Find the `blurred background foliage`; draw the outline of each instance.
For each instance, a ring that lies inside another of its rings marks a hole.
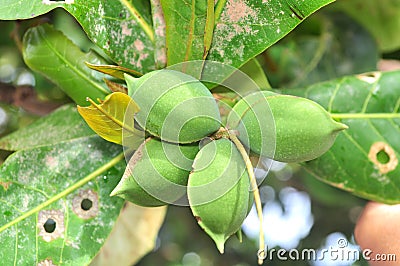
[[[258,58],[273,88],[297,88],[341,76],[371,71],[398,68],[400,53],[400,35],[397,34],[400,28],[400,2],[396,0],[379,1],[353,0],[341,0],[323,9],[307,19],[290,34],[263,53]],[[321,249],[331,244],[335,245],[339,238],[347,238],[350,247],[356,248],[353,238],[353,231],[356,220],[366,202],[361,199],[320,182],[296,165],[275,164],[260,188],[263,201],[267,244],[269,248]],[[39,117],[70,101],[60,89],[39,75],[33,73],[24,65],[20,52],[21,36],[28,27],[46,21],[50,21],[84,51],[92,49],[106,56],[91,43],[74,19],[61,9],[57,9],[48,14],[31,20],[14,22],[0,21],[1,36],[0,41],[0,137],[30,123]],[[224,265],[244,266],[256,264],[257,236],[255,230],[259,227],[254,212],[251,212],[243,227],[244,235],[242,244],[233,236],[227,243],[225,254],[220,255],[211,240],[200,228],[190,214],[190,208],[170,207],[165,222],[159,234],[155,250],[143,258],[137,265],[195,266]],[[342,261],[271,261],[267,260],[266,265],[368,265],[365,261],[346,260]],[[1,162],[8,156],[8,152],[0,151]],[[262,173],[263,169],[256,169]]]

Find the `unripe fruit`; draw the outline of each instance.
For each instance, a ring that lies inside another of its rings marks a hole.
[[[128,92],[133,99],[139,105],[140,110],[135,116],[136,120],[140,126],[153,135],[161,138],[162,140],[177,143],[188,143],[195,142],[205,137],[218,130],[220,126],[221,120],[217,104],[211,93],[201,82],[190,76],[180,72],[171,70],[157,70],[149,73],[139,78],[134,78],[128,75],[124,75],[128,86]]]
[[[281,95],[264,91],[254,93],[243,98],[235,105],[228,119],[228,128],[237,130],[240,141],[252,151],[265,157],[272,158],[278,161],[285,162],[300,162],[312,160],[320,156],[328,150],[333,144],[338,133],[348,127],[333,120],[328,112],[315,102],[304,98],[287,95]]]
[[[136,151],[130,161],[121,180],[111,194],[112,196],[116,195],[138,205],[148,207],[161,206],[175,201],[186,195],[186,187],[190,170],[195,156],[199,150],[197,144],[185,145],[179,145],[165,142],[152,138],[148,138]]]
[[[233,234],[239,230],[248,212],[250,189],[249,178],[244,161],[236,147],[230,140],[222,138],[211,142],[204,146],[196,156],[193,166],[193,170],[189,177],[188,184],[188,194],[189,202],[192,212],[199,224],[205,231],[215,242],[220,252],[223,253],[225,241]]]

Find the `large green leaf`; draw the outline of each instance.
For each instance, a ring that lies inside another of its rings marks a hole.
[[[89,105],[86,101],[86,97],[95,98],[103,98],[109,92],[104,85],[101,79],[103,75],[87,67],[83,62],[89,62],[95,64],[100,64],[105,63],[98,55],[92,52],[85,54],[64,35],[49,25],[46,24],[29,29],[24,36],[23,41],[23,56],[26,63],[30,68],[44,75],[60,87],[69,96],[76,102],[81,105]]]
[[[161,0],[167,27],[166,34],[168,66],[178,63],[191,60],[199,60],[204,58],[208,55],[207,59],[225,63],[235,67],[239,67],[286,35],[308,16],[323,6],[333,2],[333,0],[303,1],[295,0],[271,0],[267,1],[249,0],[223,0],[215,1],[215,12],[210,12],[209,7],[213,5],[213,1],[204,0],[198,1],[176,0],[171,1]]]
[[[96,135],[87,125],[77,111],[76,107],[72,105],[65,105],[55,111],[47,116],[39,119],[33,123],[14,132],[0,139],[0,149],[11,150],[11,151],[50,145]]]
[[[61,7],[65,9],[77,19],[91,40],[101,48],[118,64],[127,67],[133,68],[140,72],[147,72],[155,68],[154,63],[154,33],[151,24],[151,18],[149,5],[148,1],[142,0],[137,1],[127,0],[114,1],[82,0],[57,1],[47,0],[21,0],[17,1],[7,0],[3,0],[0,9],[0,19],[14,20],[15,19],[28,19],[46,13],[54,8]]]
[[[166,24],[166,38],[168,65],[173,65],[182,62],[193,60],[199,60],[203,59],[204,52],[204,38],[207,16],[207,0],[194,1],[178,0],[161,0],[162,6],[164,13]]]
[[[58,265],[62,263],[66,265],[87,265],[100,249],[111,230],[123,204],[122,200],[109,197],[109,193],[117,183],[124,170],[124,157],[121,153],[121,147],[104,141],[99,136],[94,136],[48,146],[18,151],[8,158],[0,170],[0,211],[2,215],[0,219],[0,240],[3,245],[0,251],[3,265]],[[51,226],[52,220],[56,225]]]
[[[332,117],[348,125],[349,129],[338,135],[335,143],[331,149],[320,158],[303,164],[305,168],[315,176],[336,187],[350,191],[357,195],[367,199],[391,204],[400,202],[400,169],[398,162],[400,155],[400,71],[393,72],[377,72],[356,76],[351,76],[311,86],[303,90],[285,90],[284,92],[309,98],[317,102],[332,113]]]
[[[291,0],[270,0],[266,1],[254,0],[219,0],[216,5],[215,18],[215,26],[213,40],[208,59],[225,63],[236,67],[240,67],[251,58],[262,52],[287,34],[312,13],[335,0],[317,0],[313,1]]]
[[[397,0],[382,0],[378,1],[372,0],[357,0],[347,1],[344,0],[336,2],[332,7],[342,10],[349,14],[371,32],[376,39],[380,48],[384,51],[392,51],[400,48],[400,36],[398,33],[400,25],[400,2]]]

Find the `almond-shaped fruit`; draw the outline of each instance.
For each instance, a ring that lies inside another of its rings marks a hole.
[[[333,144],[339,132],[347,128],[347,126],[333,120],[328,112],[321,106],[315,102],[308,99],[294,96],[277,94],[265,91],[261,91],[249,95],[241,99],[233,108],[228,118],[228,128],[237,130],[240,141],[252,151],[262,156],[270,158],[283,162],[300,162],[312,160],[324,154]]]
[[[193,166],[193,170],[189,177],[188,184],[188,197],[191,210],[199,225],[214,241],[219,251],[223,254],[224,248],[224,244],[229,237],[240,229],[243,222],[248,213],[250,184],[248,175],[245,164],[239,152],[234,144],[229,139],[221,138],[205,145],[196,156]]]
[[[164,142],[154,138],[148,138],[135,152],[128,164],[121,180],[111,194],[113,196],[118,196],[136,204],[147,207],[162,206],[176,201],[186,196],[186,188],[189,174],[192,168],[193,160],[195,156],[199,151],[198,144],[181,145]]]
[[[220,128],[221,120],[218,107],[216,102],[208,88],[199,81],[191,76],[178,71],[164,69],[151,72],[139,78],[134,78],[128,75],[124,75],[128,88],[128,93],[139,106],[141,110],[134,116],[139,125],[151,134],[160,138],[165,141],[177,143],[189,143],[198,141],[216,131]]]

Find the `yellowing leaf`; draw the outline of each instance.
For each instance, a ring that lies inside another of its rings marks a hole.
[[[104,101],[99,104],[88,98],[91,105],[87,107],[78,106],[78,111],[92,129],[100,136],[108,141],[113,142],[122,145],[124,137],[124,145],[128,142],[130,147],[138,147],[144,138],[144,132],[134,128],[134,114],[138,112],[139,108],[135,102],[127,95],[121,92],[114,92],[106,97]],[[125,119],[125,114],[128,114],[127,119]]]

